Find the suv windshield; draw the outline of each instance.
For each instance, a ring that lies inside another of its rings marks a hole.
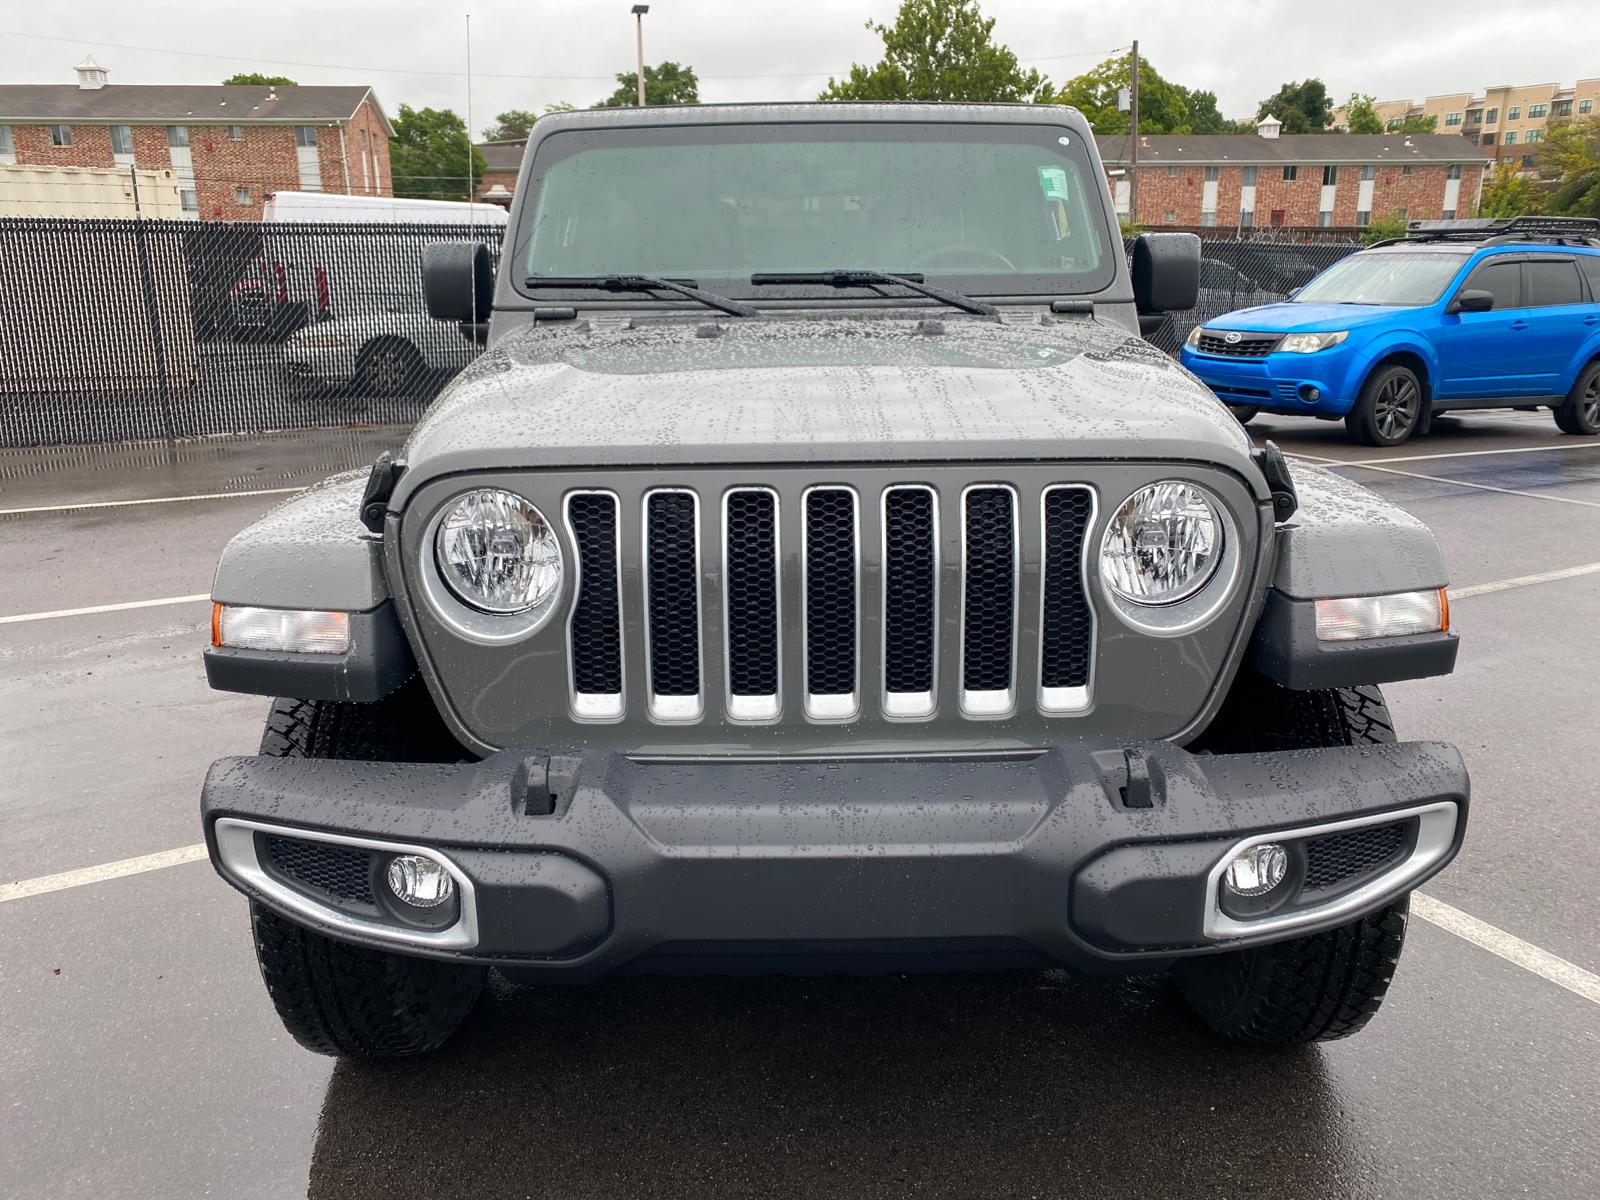
[[[1053,294],[1098,291],[1114,278],[1114,261],[1102,190],[1079,136],[1063,127],[1024,124],[816,122],[571,130],[552,135],[538,145],[516,245],[530,279],[628,274],[688,279],[723,295],[833,294],[826,285],[752,286],[752,275],[860,269],[919,275],[964,293]]]
[[[1406,253],[1384,251],[1370,254],[1359,253],[1340,261],[1307,284],[1294,298],[1296,303],[1373,305],[1378,306],[1421,306],[1435,302],[1466,260],[1462,256],[1438,252]]]

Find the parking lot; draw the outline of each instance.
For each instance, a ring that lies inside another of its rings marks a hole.
[[[400,443],[403,429],[329,431],[95,450],[0,451],[0,1078],[0,1193],[19,1196],[287,1197],[312,1196],[1160,1196],[1415,1197],[1594,1196],[1600,1161],[1595,1082],[1600,1076],[1600,809],[1595,784],[1600,665],[1600,440],[1559,436],[1548,413],[1489,413],[1439,420],[1431,437],[1385,452],[1348,443],[1341,425],[1258,417],[1251,430],[1384,494],[1432,526],[1451,566],[1453,621],[1464,639],[1456,675],[1386,688],[1402,737],[1455,741],[1474,775],[1474,808],[1464,853],[1414,907],[1407,951],[1381,1015],[1356,1039],[1286,1054],[1242,1050],[1207,1037],[1160,981],[1078,980],[1050,974],[862,979],[616,979],[592,988],[532,992],[497,985],[455,1040],[428,1059],[376,1065],[338,1064],[302,1051],[282,1031],[256,974],[243,899],[216,878],[197,844],[199,782],[214,757],[254,752],[267,702],[207,692],[201,667],[211,570],[226,539],[294,490]]]

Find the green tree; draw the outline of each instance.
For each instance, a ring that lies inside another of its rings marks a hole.
[[[239,72],[222,81],[223,86],[298,86],[296,81],[285,76],[265,74],[257,72]]]
[[[1407,233],[1407,220],[1394,213],[1390,213],[1373,219],[1361,232],[1363,243],[1369,245],[1379,241],[1402,237]]]
[[[389,142],[394,195],[398,197],[437,199],[470,199],[485,170],[484,157],[471,143],[464,121],[450,109],[416,108],[402,104],[394,124],[395,135]]]
[[[1408,115],[1389,131],[1404,134],[1434,134],[1437,129],[1437,115]]]
[[[694,69],[674,62],[663,62],[657,66],[645,65],[646,104],[650,106],[699,104],[698,81]],[[638,75],[636,70],[615,75],[618,86],[612,94],[596,103],[595,107],[604,108],[637,106]]]
[[[1600,116],[1551,123],[1538,150],[1538,163],[1541,175],[1556,182],[1549,196],[1545,211],[1553,214],[1600,217]]]
[[[1515,163],[1501,162],[1496,164],[1489,178],[1484,184],[1478,210],[1478,216],[1491,218],[1535,214],[1541,211],[1545,194],[1534,178],[1522,174]]]
[[[830,81],[818,99],[830,101],[1048,102],[1054,94],[1049,82],[1036,70],[1023,71],[1014,52],[992,40],[993,19],[984,17],[976,0],[903,0],[892,25],[868,21],[866,27],[883,39],[883,58],[873,66],[852,65],[848,78]]]
[[[1376,110],[1376,102],[1374,96],[1352,93],[1346,105],[1346,116],[1347,132],[1351,134],[1382,134],[1386,132],[1385,123]]]
[[[1270,114],[1282,122],[1282,133],[1290,134],[1326,132],[1331,122],[1333,106],[1322,80],[1312,78],[1301,82],[1286,83],[1273,95],[1262,101],[1257,114],[1258,121]]]
[[[1146,134],[1231,132],[1232,127],[1217,108],[1216,96],[1212,92],[1192,90],[1164,79],[1147,59],[1140,62],[1140,131]],[[1131,85],[1132,64],[1131,53],[1107,59],[1089,71],[1066,82],[1052,100],[1078,108],[1099,134],[1127,133],[1130,128],[1130,114],[1120,109],[1120,92]]]
[[[526,138],[533,125],[538,118],[538,114],[529,110],[512,109],[498,114],[495,119],[495,124],[482,130],[482,136],[485,141],[503,141]]]

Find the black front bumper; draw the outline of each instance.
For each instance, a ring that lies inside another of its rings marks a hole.
[[[201,807],[213,863],[231,884],[289,918],[352,942],[492,963],[526,977],[584,979],[623,969],[894,969],[1054,963],[1101,972],[1158,969],[1176,957],[1313,933],[1387,904],[1448,864],[1464,834],[1469,784],[1460,755],[1443,743],[1404,744],[1226,756],[1193,755],[1170,745],[1059,748],[1027,760],[655,763],[601,751],[558,756],[509,752],[460,766],[255,758],[221,759],[207,775]],[[1217,898],[1220,866],[1244,838],[1271,833],[1289,842],[1353,824],[1407,822],[1408,856],[1338,895],[1296,901],[1257,925],[1223,920]],[[385,856],[411,849],[429,850],[448,863],[459,882],[462,916],[447,931],[352,915],[262,868],[263,837],[343,840],[372,855],[372,888],[380,890]]]

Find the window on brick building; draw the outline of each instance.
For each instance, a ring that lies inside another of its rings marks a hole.
[[[72,127],[66,124],[51,124],[49,128],[52,146],[59,147],[69,147],[73,144]]]
[[[1375,180],[1375,174],[1376,170],[1375,165],[1368,164],[1361,167],[1360,181],[1367,182]]]
[[[1257,185],[1258,168],[1255,166],[1247,166],[1242,169],[1241,182],[1242,186],[1253,187]]]
[[[1279,227],[1283,225],[1285,220],[1285,210],[1281,209],[1273,209],[1270,213],[1270,225],[1274,227]]]
[[[179,125],[168,125],[166,129],[168,146],[174,148],[185,148],[189,146],[189,132],[187,126]]]
[[[1297,166],[1293,165],[1283,166],[1282,173],[1282,177],[1283,181],[1293,181],[1297,179]]]
[[[1542,118],[1546,116],[1548,111],[1548,105],[1541,103],[1528,106],[1528,118],[1533,119]]]
[[[1413,167],[1409,164],[1404,164],[1401,169],[1402,176],[1411,176],[1413,172]]]
[[[1515,130],[1506,132],[1503,141],[1505,145],[1512,145],[1517,143],[1518,139],[1518,134]]]
[[[1520,106],[1510,106],[1507,111],[1507,120],[1518,120],[1521,116],[1521,110]]]
[[[1521,164],[1523,168],[1533,168],[1536,164],[1536,155],[1528,154],[1522,156]]]
[[[1331,210],[1322,210],[1318,212],[1317,221],[1317,227],[1332,227],[1332,219],[1333,215]]]
[[[1461,178],[1461,168],[1460,164],[1450,164],[1447,168],[1447,179],[1458,180]]]
[[[130,155],[134,154],[134,148],[131,127],[127,125],[111,125],[110,130],[110,138],[113,155]]]
[[[235,203],[242,205],[246,205],[250,203],[250,192],[248,187],[241,186],[236,188],[234,195]]]
[[[1335,186],[1337,182],[1338,168],[1334,165],[1325,165],[1322,170],[1322,182],[1323,186]]]
[[[1371,214],[1370,210],[1358,210],[1355,215],[1355,227],[1362,228],[1366,227],[1370,224]]]
[[[236,141],[244,141],[244,128],[240,125],[229,125],[227,128],[227,136],[229,140]]]
[[[1220,168],[1214,165],[1205,167],[1204,180],[1207,182],[1218,182],[1220,178]]]
[[[1240,214],[1238,224],[1241,229],[1246,228],[1253,228],[1254,224],[1254,214],[1253,210],[1242,210]]]
[[[11,163],[15,162],[15,152],[12,131],[10,125],[0,125],[0,162]]]
[[[1584,99],[1579,101],[1577,110],[1580,115],[1589,115],[1593,110],[1594,103],[1592,99]]]
[[[1442,215],[1443,219],[1450,220],[1456,219],[1457,214],[1457,210],[1452,208],[1443,210]]]
[[[1401,222],[1405,222],[1409,220],[1409,209],[1403,207],[1395,210],[1395,218]]]
[[[1551,109],[1551,117],[1569,117],[1572,113],[1572,102],[1568,100],[1553,103]]]
[[[1451,112],[1445,114],[1444,125],[1448,127],[1453,127],[1462,125],[1463,121],[1463,114],[1460,112]]]
[[[1486,110],[1484,124],[1494,124],[1498,122],[1499,109],[1497,107]]]
[[[1214,227],[1216,224],[1216,214],[1215,210],[1202,210],[1200,217],[1200,223],[1202,227]]]
[[[1486,147],[1493,146],[1495,143],[1496,134],[1492,133],[1485,133],[1482,140],[1482,145]]]
[[[317,144],[317,126],[297,125],[295,129],[295,139],[297,147],[306,148],[315,148]]]
[[[1166,210],[1163,215],[1163,223],[1168,225],[1175,223],[1175,212],[1171,210]]]
[[[198,208],[197,192],[193,189],[179,189],[180,203],[183,213],[198,213]]]
[[[1526,132],[1523,140],[1525,144],[1533,144],[1542,140],[1541,130],[1531,129]]]

